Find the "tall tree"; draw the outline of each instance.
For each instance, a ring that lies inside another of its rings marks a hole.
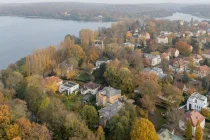
[[[192,124],[190,119],[188,119],[187,124],[185,131],[185,133],[184,133],[187,140],[191,140],[192,136]]]
[[[94,106],[86,105],[82,108],[82,109],[80,113],[81,117],[86,123],[90,129],[94,130],[95,128],[98,124],[98,114]]]
[[[201,125],[200,127],[200,122],[198,119],[196,126],[195,136],[195,140],[202,140],[203,138],[203,131]]]
[[[176,42],[175,46],[179,51],[182,55],[187,56],[189,56],[192,52],[192,46],[191,46],[185,42],[183,41],[180,41]]]
[[[99,126],[96,132],[96,139],[99,140],[105,140],[105,137],[103,129],[101,126]]]
[[[149,120],[141,118],[141,119],[136,120],[134,124],[133,123],[133,127],[130,136],[131,134],[131,140],[158,140],[158,136],[155,130],[154,126]]]

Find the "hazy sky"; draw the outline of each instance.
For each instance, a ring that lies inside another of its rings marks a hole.
[[[101,3],[116,3],[120,4],[125,3],[171,3],[172,1],[172,0],[0,0],[0,3],[21,3],[38,2],[59,2],[64,1],[73,2],[71,1],[76,2],[84,2]],[[210,3],[210,0],[175,0],[175,1],[173,0],[173,2],[174,3]]]

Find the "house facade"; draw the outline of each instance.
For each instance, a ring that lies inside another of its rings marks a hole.
[[[99,106],[104,106],[108,103],[112,104],[120,100],[118,99],[121,99],[121,90],[116,89],[111,87],[105,87],[105,88],[99,91],[98,92],[96,95],[96,104]]]
[[[168,37],[163,35],[159,35],[161,36],[157,37],[157,42],[160,44],[168,44]]]
[[[188,98],[187,103],[187,110],[195,110],[199,111],[203,108],[207,108],[209,104],[207,101],[207,97],[204,96],[196,92],[194,93]]]
[[[203,130],[205,127],[205,117],[198,112],[199,111],[194,110],[192,111],[186,112],[183,117],[183,118],[179,120],[179,126],[180,130],[184,131],[186,127],[188,119],[190,119],[192,123],[192,133],[193,137],[195,135],[196,127],[198,120],[200,121],[200,125],[202,128]]]
[[[169,48],[166,53],[170,56],[168,57],[178,57],[179,55],[179,51],[177,49],[173,48]]]
[[[149,60],[150,65],[153,66],[157,65],[161,63],[161,59],[160,55],[144,54],[144,57]]]
[[[59,87],[59,92],[62,93],[69,95],[70,95],[75,92],[79,90],[79,84],[69,81],[63,84]]]
[[[202,54],[203,57],[209,59],[210,59],[210,49],[206,49]]]

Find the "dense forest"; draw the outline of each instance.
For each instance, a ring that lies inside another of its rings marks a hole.
[[[0,15],[13,15],[20,16],[33,17],[52,18],[65,19],[80,20],[91,21],[96,20],[109,21],[113,21],[122,20],[130,18],[151,18],[168,16],[172,15],[174,8],[179,7],[181,6],[179,5],[170,8],[166,8],[170,6],[166,5],[156,4],[150,5],[114,5],[104,4],[82,3],[35,3],[33,4],[14,4],[0,5]]]
[[[201,5],[194,5],[188,6],[181,8],[181,12],[193,15],[200,17],[206,18],[210,18],[210,5],[208,4],[203,5],[205,4],[203,4],[199,4]]]

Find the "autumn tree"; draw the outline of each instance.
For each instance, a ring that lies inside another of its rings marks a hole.
[[[113,140],[125,140],[130,139],[130,135],[129,135],[131,131],[131,127],[134,122],[137,118],[138,117],[137,114],[136,109],[133,105],[127,104],[126,104],[125,108],[122,108],[116,115],[112,117],[109,123],[110,129],[110,135]]]
[[[169,104],[178,106],[183,100],[182,91],[178,88],[170,84],[165,84],[164,86],[163,84],[163,89],[162,91],[164,92],[164,96],[166,97],[169,102]]]
[[[78,45],[73,45],[75,46],[71,46],[68,51],[69,57],[73,57],[80,63],[78,64],[82,64],[86,59],[87,58],[85,53],[82,48]]]
[[[201,126],[200,125],[200,121],[198,120],[196,125],[195,136],[195,140],[202,140],[203,138],[203,131]]]
[[[178,49],[180,53],[184,56],[189,56],[192,52],[192,46],[191,46],[185,42],[183,41],[178,41],[178,43],[177,41],[175,45],[176,49]]]
[[[80,113],[81,117],[86,123],[90,129],[94,130],[98,123],[98,114],[94,106],[85,105],[82,109]]]
[[[87,58],[88,56],[88,61],[89,61],[93,63],[97,62],[96,61],[99,57],[100,56],[99,51],[96,47],[91,47],[88,51],[88,55]]]
[[[189,78],[188,74],[185,70],[182,78],[182,82],[184,83],[188,83],[190,79]]]
[[[186,128],[185,129],[185,133],[184,133],[187,140],[191,140],[192,136],[192,123],[190,119],[188,119]]]
[[[210,113],[208,109],[206,108],[201,108],[201,111],[200,112],[203,116],[208,117],[210,116]]]
[[[95,35],[94,31],[92,31],[89,29],[83,29],[80,31],[80,35],[81,43],[82,45],[87,46],[91,44],[94,40],[95,39]]]
[[[99,140],[105,140],[105,135],[102,127],[100,126],[99,126],[96,132],[96,139]]]
[[[204,90],[208,90],[209,88],[209,80],[205,77],[203,77],[202,80],[202,86]]]
[[[156,133],[154,126],[149,120],[141,118],[141,119],[136,120],[134,124],[133,125],[132,130],[130,136],[131,136],[131,140],[156,140],[158,139],[158,135]]]
[[[132,33],[128,31],[126,34],[126,39],[131,39],[132,37]]]
[[[20,134],[19,126],[16,124],[12,125],[11,125],[7,128],[6,132],[7,136],[8,139],[12,139],[17,137],[21,135]]]

